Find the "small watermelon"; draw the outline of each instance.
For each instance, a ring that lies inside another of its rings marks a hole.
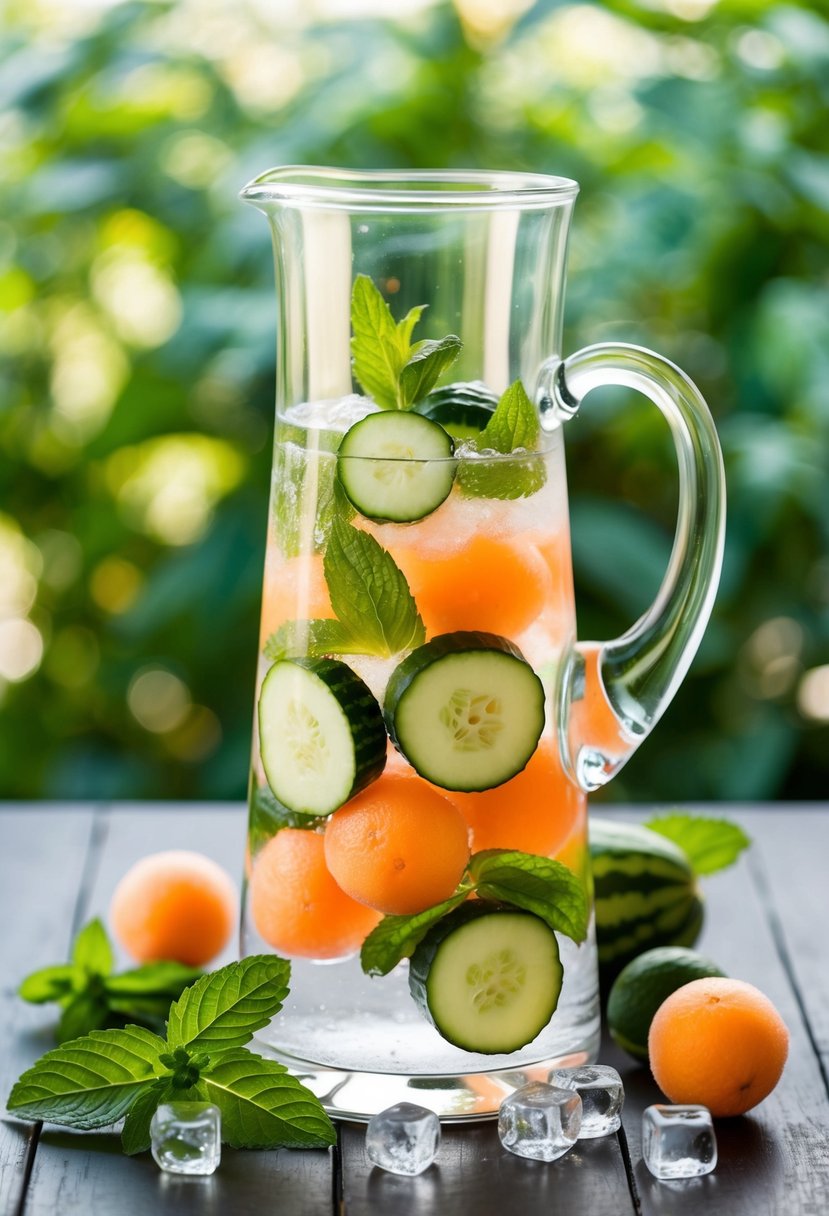
[[[589,826],[591,860],[594,878],[596,927],[601,985],[606,992],[624,966],[643,952],[659,946],[693,946],[700,934],[704,917],[703,903],[689,859],[678,845],[646,827],[591,816]]]

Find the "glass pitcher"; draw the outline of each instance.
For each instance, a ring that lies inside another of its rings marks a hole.
[[[676,691],[697,649],[716,592],[723,547],[724,477],[717,436],[705,402],[684,373],[660,356],[634,346],[602,343],[563,358],[561,340],[568,227],[578,185],[558,176],[470,171],[390,173],[278,167],[251,181],[241,196],[267,215],[274,240],[278,305],[276,419],[254,731],[242,951],[274,951],[292,960],[291,995],[261,1041],[318,1093],[329,1112],[360,1120],[404,1098],[452,1119],[487,1117],[512,1089],[558,1065],[594,1060],[601,1033],[587,844],[586,794],[610,779],[649,733]],[[663,411],[675,439],[679,473],[678,526],[669,566],[653,607],[622,637],[601,644],[576,642],[563,437],[564,425],[592,388],[610,383],[640,390]]]

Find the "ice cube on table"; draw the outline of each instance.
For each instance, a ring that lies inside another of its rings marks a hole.
[[[717,1144],[711,1115],[706,1107],[699,1105],[675,1105],[653,1104],[643,1112],[642,1151],[646,1166],[654,1176],[660,1179],[690,1178],[710,1173],[717,1165]]]
[[[601,1137],[617,1131],[621,1124],[621,1112],[624,1100],[624,1087],[620,1076],[614,1068],[604,1065],[584,1065],[580,1066],[555,1069],[550,1072],[548,1079],[549,1085],[575,1090],[581,1098],[583,1106],[580,1139]]]
[[[163,1171],[178,1174],[211,1175],[219,1165],[221,1156],[221,1116],[218,1107],[204,1102],[174,1102],[158,1106],[151,1122],[151,1151],[156,1162]]]
[[[420,1106],[406,1102],[401,1102],[374,1115],[368,1123],[366,1134],[366,1152],[373,1164],[391,1173],[414,1176],[421,1173],[433,1163],[437,1155],[440,1141],[440,1121],[435,1113]]]
[[[571,1088],[561,1088],[541,1082],[530,1082],[507,1097],[500,1105],[498,1121],[498,1133],[503,1146],[515,1155],[543,1161],[552,1161],[564,1155],[578,1139],[582,1118],[582,1098]]]

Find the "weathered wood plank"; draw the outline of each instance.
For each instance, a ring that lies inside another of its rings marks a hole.
[[[661,1183],[652,1178],[641,1160],[641,1114],[646,1105],[662,1099],[648,1072],[615,1050],[608,1050],[606,1059],[622,1072],[627,1096],[623,1120],[630,1148],[635,1180],[644,1216],[697,1216],[703,1209],[708,1216],[751,1212],[753,1216],[825,1216],[829,1199],[829,1149],[825,1133],[829,1125],[829,1105],[818,1062],[794,994],[775,947],[766,900],[754,881],[746,856],[732,869],[703,881],[709,912],[699,948],[716,960],[729,975],[749,981],[766,993],[779,1009],[791,1032],[791,1052],[781,1083],[763,1104],[742,1118],[716,1121],[720,1157],[716,1171],[708,1177],[683,1183]],[[766,833],[777,818],[773,812],[737,813],[717,808],[716,814],[729,814],[749,830],[758,852],[766,852]],[[807,884],[817,893],[815,871]]]
[[[61,808],[32,804],[26,807],[8,805],[0,807],[0,900],[2,904],[2,932],[0,936],[0,1032],[5,1049],[0,1054],[0,1101],[5,1111],[5,1100],[16,1077],[55,1043],[50,1030],[56,1021],[54,1006],[38,1007],[25,1004],[15,993],[22,978],[36,968],[67,959],[82,879],[88,861],[93,827],[93,811],[87,807],[76,806]],[[35,1135],[34,1127],[6,1116],[0,1123],[0,1212],[13,1212],[17,1208]]]
[[[26,1216],[108,1216],[129,1210],[129,1216],[158,1216],[167,1211],[182,1216],[211,1213],[256,1216],[275,1210],[297,1216],[327,1216],[332,1206],[332,1158],[328,1151],[235,1152],[225,1148],[220,1169],[209,1179],[186,1179],[162,1174],[148,1154],[129,1159],[122,1155],[116,1133],[77,1134],[49,1127],[41,1134],[27,1195]],[[107,831],[81,911],[82,919],[106,914],[115,885],[134,861],[161,849],[193,849],[214,858],[237,880],[241,877],[245,840],[244,807],[147,804],[119,807],[107,816]],[[237,958],[238,944],[234,939],[215,965]]]
[[[341,1135],[344,1209],[345,1216],[374,1216],[378,1213],[392,1213],[396,1216],[426,1216],[434,1212],[446,1216],[512,1216],[547,1216],[554,1212],[603,1216],[623,1216],[634,1211],[617,1137],[581,1142],[555,1164],[522,1159],[501,1148],[493,1121],[469,1126],[444,1125],[438,1161],[416,1179],[394,1176],[372,1166],[365,1154],[365,1127],[344,1124]]]

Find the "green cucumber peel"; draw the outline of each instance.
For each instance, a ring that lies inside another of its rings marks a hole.
[[[388,304],[369,276],[360,273],[354,280],[351,300],[352,360],[355,377],[365,392],[383,409],[408,409],[430,392],[441,375],[454,364],[462,348],[462,341],[455,335],[448,335],[438,340],[428,340],[411,343],[412,334],[426,307],[422,305],[412,308],[400,322],[395,322]]]
[[[125,1118],[121,1141],[125,1152],[132,1154],[148,1149],[150,1121],[160,1102],[172,1099],[213,1101],[221,1110],[223,1141],[236,1147],[327,1147],[336,1141],[335,1131],[317,1098],[282,1066],[255,1054],[242,1045],[280,1009],[288,990],[290,963],[269,954],[247,958],[204,976],[185,990],[170,1012],[166,1039],[139,1026],[93,1031],[47,1053],[15,1083],[7,1102],[9,1112],[21,1118],[51,1122],[84,1130],[103,1127]]]
[[[446,916],[462,905],[472,893],[503,906],[522,909],[539,917],[552,929],[579,943],[586,939],[588,924],[588,906],[583,887],[578,878],[562,863],[540,856],[513,850],[487,850],[474,854],[470,859],[467,872],[457,890],[450,898],[411,916],[385,916],[364,941],[360,956],[363,972],[373,976],[386,975],[405,958],[409,958],[428,932]]]

